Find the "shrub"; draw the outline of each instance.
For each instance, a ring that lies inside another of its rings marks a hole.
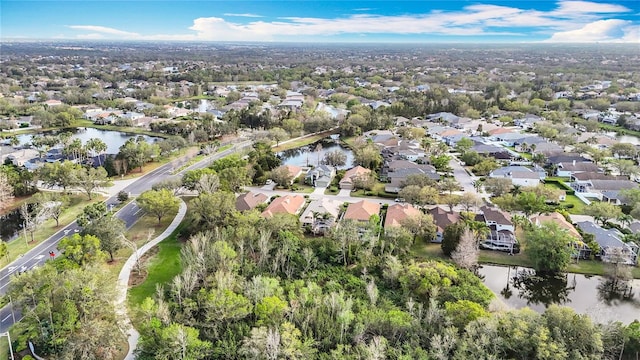
[[[119,191],[117,194],[117,199],[119,202],[123,202],[127,200],[128,200],[129,196],[127,192],[123,191]]]

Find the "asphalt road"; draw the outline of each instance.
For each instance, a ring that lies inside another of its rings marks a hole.
[[[57,256],[59,252],[57,245],[60,240],[66,236],[80,231],[80,227],[74,221],[32,249],[28,252],[0,270],[0,294],[4,295],[7,291],[12,277],[23,271],[27,271],[43,264],[50,259],[50,251]],[[142,176],[122,190],[133,196],[136,196],[147,190],[151,189],[153,185],[165,179],[181,177],[184,172],[191,170],[205,167],[214,161],[247,147],[251,145],[251,141],[242,141],[237,143],[231,148],[208,157],[184,169],[176,174],[172,174],[175,168],[182,164],[178,161],[170,162]],[[116,216],[125,222],[128,229],[143,215],[143,211],[132,201],[117,212]],[[16,322],[22,318],[17,310],[12,315],[12,306],[8,305],[0,309],[0,332],[6,332],[14,322],[14,314]],[[105,200],[108,210],[119,203],[115,195]]]

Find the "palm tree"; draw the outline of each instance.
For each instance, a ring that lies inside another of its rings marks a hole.
[[[97,153],[98,157],[99,165],[102,165],[100,156],[103,152],[107,150],[107,145],[105,142],[98,138],[92,138],[87,141],[87,142],[85,146],[86,149],[92,153],[92,155],[96,155]]]
[[[624,226],[629,227],[630,225],[634,220],[634,219],[631,215],[627,214],[622,214],[616,219]]]
[[[20,144],[20,140],[15,136],[11,136],[9,139],[9,142],[12,147],[14,147]]]
[[[517,230],[518,226],[522,229],[525,229],[530,223],[529,219],[525,216],[521,215],[513,215],[512,218],[512,222],[514,226],[514,231]]]

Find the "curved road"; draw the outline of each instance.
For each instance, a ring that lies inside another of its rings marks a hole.
[[[74,221],[11,263],[0,270],[0,294],[5,295],[12,277],[22,269],[31,269],[41,265],[48,260],[50,252],[59,253],[57,246],[58,242],[66,236],[80,230],[79,226]],[[155,184],[165,179],[181,177],[184,172],[191,170],[205,167],[214,161],[250,146],[252,141],[240,141],[227,150],[209,156],[175,174],[172,173],[176,165],[175,161],[163,165],[139,178],[122,190],[134,197],[150,189]],[[132,201],[117,212],[116,216],[125,222],[127,228],[131,227],[143,214],[141,209]],[[6,332],[13,324],[21,319],[21,315],[16,309],[15,312],[9,304],[0,309],[0,332]],[[105,201],[108,207],[118,204],[116,196],[112,196]]]

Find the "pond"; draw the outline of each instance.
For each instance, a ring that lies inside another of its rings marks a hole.
[[[621,135],[616,137],[617,140],[622,143],[629,143],[635,145],[640,145],[640,138],[636,137],[637,136],[625,135]]]
[[[0,215],[0,240],[6,242],[13,240],[18,236],[20,231],[22,231],[23,227],[23,221],[24,219],[21,214],[19,209],[16,209]]]
[[[347,157],[345,165],[337,168],[340,169],[347,169],[352,167],[353,159],[353,152],[340,144],[338,135],[333,135],[317,142],[303,147],[287,150],[277,153],[277,156],[281,159],[283,164],[288,165],[303,166],[317,166],[322,164],[322,161],[326,153],[337,149],[342,151]]]
[[[90,138],[99,138],[107,144],[107,154],[116,154],[119,152],[119,148],[129,139],[141,136],[148,142],[155,142],[161,140],[163,138],[122,132],[118,131],[104,130],[92,128],[74,128],[63,130],[73,133],[72,138],[77,138],[81,140],[84,145]],[[34,134],[26,134],[24,135],[18,135],[17,137],[21,144],[26,144],[30,142]],[[54,131],[47,131],[42,133],[45,135],[54,135],[58,133]]]
[[[640,280],[633,280],[616,284],[604,277],[575,274],[564,274],[553,277],[537,277],[532,269],[520,267],[510,267],[483,265],[479,271],[484,278],[485,285],[494,292],[497,298],[509,307],[518,309],[528,307],[538,312],[543,312],[547,306],[554,304],[562,305],[574,309],[577,313],[589,315],[595,322],[606,323],[610,321],[618,321],[627,324],[636,319],[640,319]]]

